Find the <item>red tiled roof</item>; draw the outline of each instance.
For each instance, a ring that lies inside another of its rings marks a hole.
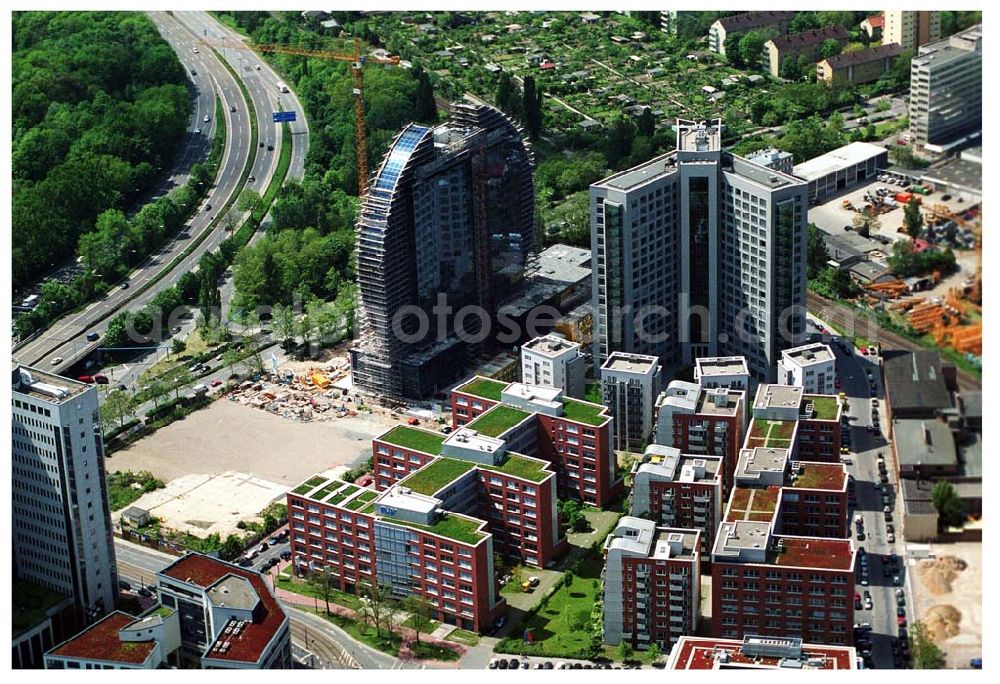
[[[270,590],[264,578],[258,573],[196,553],[190,553],[160,572],[172,579],[193,584],[205,590],[227,575],[235,575],[249,580],[260,600],[262,605],[255,617],[254,623],[246,626],[239,636],[230,639],[230,646],[225,654],[210,650],[204,655],[213,659],[256,663],[260,658],[264,649],[278,631],[287,617]]]
[[[69,658],[105,661],[140,665],[146,661],[156,647],[156,642],[152,640],[140,642],[122,641],[119,637],[119,631],[137,619],[121,611],[115,611],[90,627],[62,644],[52,651],[51,655]]]
[[[778,566],[791,567],[798,567],[833,570],[848,571],[853,569],[854,553],[849,540],[805,537],[778,536],[783,542],[784,552],[775,554],[773,564]]]
[[[778,659],[761,657],[753,658],[742,655],[742,641],[733,639],[720,639],[683,636],[674,647],[676,654],[671,654],[672,669],[705,670],[714,669],[719,666],[716,661],[716,654],[726,651],[728,655],[728,665],[744,666],[750,668],[777,668]],[[844,646],[837,646],[802,644],[802,658],[825,657],[825,663],[818,669],[839,670],[855,669],[855,660],[854,649]]]
[[[880,28],[884,26],[884,17],[880,15],[875,15],[877,16],[868,17],[866,21],[873,28]]]

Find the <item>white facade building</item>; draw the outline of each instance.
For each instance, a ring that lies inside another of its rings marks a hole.
[[[835,394],[836,362],[834,353],[828,345],[817,342],[782,351],[782,357],[778,364],[778,384],[803,388],[805,393],[829,395]]]
[[[744,355],[754,378],[765,381],[773,377],[780,350],[802,343],[804,334],[806,285],[805,254],[807,184],[794,176],[755,164],[722,150],[722,122],[701,123],[677,121],[677,150],[592,184],[590,194],[595,363],[603,363],[613,351],[659,356],[664,364],[693,364],[699,356]]]
[[[615,420],[615,449],[619,450],[640,448],[649,438],[652,432],[654,403],[660,391],[661,368],[657,357],[613,352],[601,367],[602,403],[609,408]]]
[[[568,396],[582,399],[585,393],[585,359],[580,350],[581,345],[554,335],[545,335],[531,340],[522,346],[521,351],[522,383],[530,385],[560,389]]]
[[[107,489],[97,390],[94,386],[60,377],[35,368],[22,367],[15,362],[12,371],[12,514],[14,575],[73,598],[84,619],[91,623],[113,610],[118,582]]]
[[[961,142],[964,136],[980,133],[982,126],[983,57],[982,24],[945,39],[922,46],[911,62],[910,127],[915,144],[926,146],[929,151],[942,152],[949,148],[949,143]]]

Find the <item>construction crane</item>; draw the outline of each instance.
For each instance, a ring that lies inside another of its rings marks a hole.
[[[363,96],[363,68],[368,61],[389,65],[397,65],[401,62],[398,56],[383,57],[361,55],[361,38],[355,37],[353,55],[334,51],[307,48],[291,45],[264,43],[246,43],[235,41],[222,41],[202,39],[203,43],[211,47],[234,49],[249,49],[254,51],[296,55],[351,63],[355,117],[356,147],[359,197],[363,196],[367,188],[368,176],[367,140]]]

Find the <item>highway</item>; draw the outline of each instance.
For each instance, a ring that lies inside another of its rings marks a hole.
[[[242,190],[241,178],[248,158],[254,160],[249,174],[256,179],[247,185],[262,193],[273,178],[281,148],[280,130],[270,120],[276,105],[300,113],[292,127],[292,156],[288,178],[301,179],[308,145],[308,125],[301,113],[301,106],[293,93],[279,93],[277,87],[280,77],[249,51],[229,49],[219,52],[247,86],[258,121],[258,146],[252,150],[249,111],[236,81],[217,56],[202,41],[214,38],[233,40],[237,36],[204,12],[150,12],[151,17],[187,69],[199,90],[213,87],[222,99],[228,136],[215,187],[186,227],[157,254],[149,258],[129,276],[127,288],[116,287],[105,298],[56,322],[40,336],[16,350],[16,356],[23,363],[60,372],[101,343],[86,341],[86,334],[93,332],[103,335],[108,320],[121,308],[138,309],[152,299],[158,291],[175,284],[184,273],[195,270],[202,253],[215,249],[228,236],[221,221],[203,242],[172,269],[168,264],[186,249],[192,240],[206,230],[216,213],[206,208],[210,203],[217,212],[231,197],[237,197]],[[210,113],[197,106],[203,133],[214,131],[214,93]],[[157,284],[133,298],[134,291],[165,273]],[[208,125],[202,121],[206,113],[210,118]]]

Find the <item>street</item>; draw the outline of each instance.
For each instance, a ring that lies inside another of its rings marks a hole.
[[[871,662],[876,669],[894,668],[892,639],[898,636],[896,588],[893,578],[899,577],[901,586],[906,593],[906,607],[912,606],[909,579],[906,575],[904,553],[897,501],[898,481],[890,447],[884,433],[887,423],[877,357],[863,355],[848,342],[851,352],[845,351],[839,341],[844,338],[824,336],[824,340],[835,352],[837,377],[842,386],[837,390],[846,393],[849,405],[847,413],[850,453],[843,458],[848,472],[852,476],[856,502],[851,508],[849,530],[858,551],[856,592],[863,597],[869,591],[873,608],[867,609],[863,598],[860,611],[855,605],[855,623],[871,623]],[[879,429],[871,433],[873,410],[868,371],[875,386]],[[881,484],[878,463],[879,455],[885,460],[887,483]],[[883,489],[888,498],[892,522],[887,521],[884,512]],[[901,556],[894,568],[884,569],[891,554]],[[858,528],[854,521],[857,515],[861,515],[863,539],[858,538]],[[886,524],[893,525],[895,540],[889,543]],[[867,647],[858,645],[858,652],[861,656]],[[811,320],[810,332],[815,331]]]

